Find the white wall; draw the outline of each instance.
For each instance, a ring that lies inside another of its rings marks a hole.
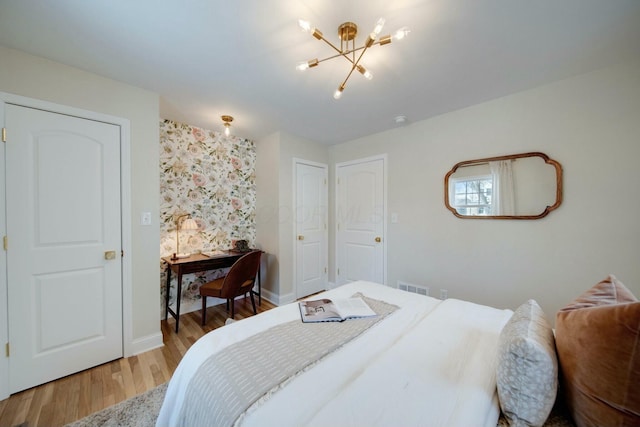
[[[0,91],[102,113],[128,119],[131,125],[131,186],[129,190],[131,197],[132,253],[124,255],[131,257],[133,292],[132,334],[134,343],[134,352],[144,350],[146,346],[161,344],[160,319],[160,290],[158,285],[159,269],[159,178],[158,174],[159,154],[158,150],[159,132],[159,96],[154,93],[64,65],[0,46]],[[139,216],[142,211],[152,212],[153,222],[151,226],[140,226]]]
[[[294,277],[293,253],[295,241],[295,232],[293,198],[294,185],[293,176],[293,159],[298,158],[315,162],[328,164],[328,147],[283,132],[279,132],[256,142],[257,161],[256,166],[256,192],[257,196],[256,219],[256,240],[269,255],[270,262],[269,269],[276,269],[278,276],[274,278],[272,270],[267,272],[268,280],[265,285],[266,289],[275,291],[278,296],[276,303],[287,303],[296,298],[293,285]]]
[[[280,279],[278,257],[280,245],[279,240],[279,178],[280,164],[279,160],[280,142],[280,133],[275,133],[256,143],[256,238],[257,246],[265,252],[261,263],[263,267],[261,281],[263,295],[268,295],[270,301],[277,302],[280,291],[279,286]]]
[[[388,213],[398,213],[398,224],[388,224],[388,284],[395,285],[398,280],[430,286],[432,290],[448,289],[449,296],[501,307],[514,308],[529,298],[537,299],[551,320],[559,308],[610,273],[614,274],[630,288],[635,295],[640,296],[640,224],[638,217],[640,210],[640,166],[640,60],[596,71],[443,115],[386,132],[330,147],[331,164],[382,153],[388,153]],[[465,220],[456,218],[444,207],[443,180],[449,169],[458,161],[539,150],[562,164],[564,171],[564,199],[561,206],[544,219],[532,221],[500,220]]]

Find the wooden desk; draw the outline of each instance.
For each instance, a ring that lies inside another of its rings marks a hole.
[[[230,250],[222,253],[210,256],[202,254],[194,254],[186,258],[182,258],[174,260],[169,256],[161,258],[167,265],[166,293],[165,294],[165,321],[170,313],[176,320],[176,333],[178,332],[182,289],[182,275],[187,274],[230,267],[242,256],[247,253]],[[169,306],[171,273],[172,271],[176,274],[177,283],[176,311],[172,310]],[[258,304],[261,305],[261,288],[260,269],[258,269],[258,274],[257,278],[258,286],[258,292],[252,291],[258,297]]]

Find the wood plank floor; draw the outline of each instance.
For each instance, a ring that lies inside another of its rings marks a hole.
[[[119,359],[15,394],[0,402],[0,427],[28,427],[39,426],[58,427],[74,421],[126,399],[151,389],[168,381],[187,349],[200,337],[212,330],[223,326],[228,315],[225,309],[225,304],[208,308],[207,315],[207,323],[204,327],[200,325],[201,317],[199,311],[185,314],[180,317],[180,329],[178,334],[175,333],[175,320],[161,321],[164,347],[130,357]],[[249,298],[236,300],[236,320],[254,315]],[[257,307],[259,312],[266,311],[276,306],[263,299],[261,306]]]

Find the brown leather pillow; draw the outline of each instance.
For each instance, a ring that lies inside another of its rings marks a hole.
[[[578,426],[640,426],[640,303],[628,289],[611,274],[557,313],[556,320],[556,344],[562,381],[561,386],[564,390],[566,401],[572,416]]]

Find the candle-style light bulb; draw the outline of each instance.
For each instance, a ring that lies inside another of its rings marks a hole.
[[[312,28],[310,23],[309,22],[305,20],[300,19],[299,18],[298,23],[301,29],[305,32],[310,33]]]
[[[379,18],[374,28],[373,33],[375,33],[375,35],[379,35],[385,23],[385,19],[383,18]]]

